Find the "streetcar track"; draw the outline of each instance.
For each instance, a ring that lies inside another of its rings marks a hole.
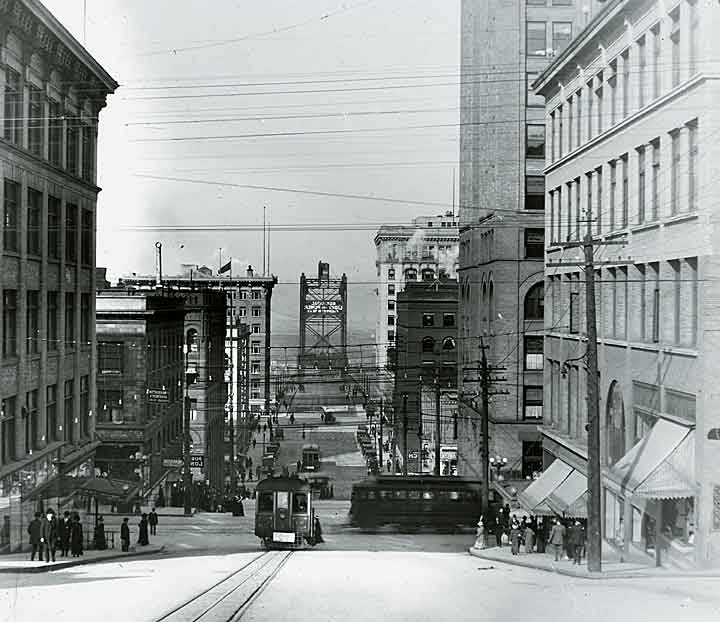
[[[279,556],[273,555],[279,551],[266,551],[257,556],[220,580],[199,593],[180,604],[156,620],[156,622],[172,619],[194,622],[210,619],[209,615],[215,620],[222,620],[226,622],[240,619],[245,613],[254,599],[259,596],[280,571],[293,552],[289,550],[278,562]],[[231,597],[250,582],[262,577],[264,568],[276,564],[269,574],[260,580],[260,584],[252,588],[249,594],[243,597],[239,604],[231,603]],[[230,589],[216,596],[210,593],[244,572],[248,572],[246,576]],[[202,599],[208,595],[213,599],[198,612],[193,610],[193,605],[197,605]],[[216,618],[213,613],[218,607],[230,605],[231,611],[223,613],[218,610]],[[259,562],[258,567],[249,568]]]

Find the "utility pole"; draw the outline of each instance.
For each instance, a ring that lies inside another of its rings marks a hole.
[[[191,438],[190,429],[190,413],[188,391],[188,380],[187,367],[189,344],[183,344],[184,361],[183,378],[184,378],[183,391],[183,409],[184,449],[183,453],[184,463],[184,481],[183,485],[184,491],[184,512],[185,516],[190,516],[192,511],[191,504],[191,492],[192,482],[190,454],[190,442]]]
[[[407,464],[408,454],[407,441],[408,423],[407,408],[408,394],[404,392],[403,397],[403,469],[402,467],[403,476],[407,476]]]
[[[482,413],[481,424],[482,446],[482,510],[485,514],[489,508],[489,459],[490,455],[489,442],[489,391],[490,377],[485,350],[486,347],[481,336],[481,368],[480,372],[481,376]]]
[[[436,365],[434,381],[435,385],[435,448],[434,475],[439,476],[441,472],[440,465],[440,456],[441,452],[440,447],[441,423],[440,413],[441,413],[439,371],[438,367]]]
[[[384,416],[383,411],[383,397],[380,398],[379,417],[379,470],[381,474],[384,466],[383,459],[383,420]]]

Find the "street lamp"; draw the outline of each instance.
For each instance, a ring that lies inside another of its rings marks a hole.
[[[501,481],[505,478],[501,475],[501,470],[507,466],[508,460],[507,458],[498,455],[489,458],[490,466],[497,470],[496,477],[496,481]]]

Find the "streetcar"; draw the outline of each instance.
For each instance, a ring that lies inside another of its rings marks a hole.
[[[302,446],[302,452],[301,465],[303,471],[315,471],[319,470],[320,464],[320,454],[318,444],[306,444]]]
[[[458,477],[441,477],[426,475],[416,475],[407,477],[388,475],[373,475],[364,480],[353,484],[349,517],[351,526],[366,528],[371,528],[387,525],[394,525],[410,529],[433,527],[450,529],[475,526],[482,512],[481,494],[482,482]],[[491,491],[491,506],[494,502],[494,491]]]
[[[297,549],[304,548],[306,543],[313,547],[318,537],[310,485],[296,476],[272,477],[259,481],[256,488],[257,500],[255,522],[255,535],[260,538],[265,549]]]

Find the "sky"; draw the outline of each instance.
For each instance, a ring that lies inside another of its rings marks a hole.
[[[381,223],[409,223],[414,216],[440,213],[452,207],[453,172],[458,161],[460,0],[86,0],[85,20],[82,0],[42,0],[47,7],[121,85],[100,115],[99,146],[98,265],[107,266],[110,279],[154,271],[155,242],[162,242],[164,273],[179,273],[180,263],[205,264],[214,269],[231,259],[235,274],[251,264],[261,273],[263,206],[270,224],[270,271],[279,278],[272,302],[274,331],[297,331],[300,272],[315,276],[319,260],[329,261],[333,275],[347,274],[349,282],[349,332],[371,342],[376,308],[374,234]]]

